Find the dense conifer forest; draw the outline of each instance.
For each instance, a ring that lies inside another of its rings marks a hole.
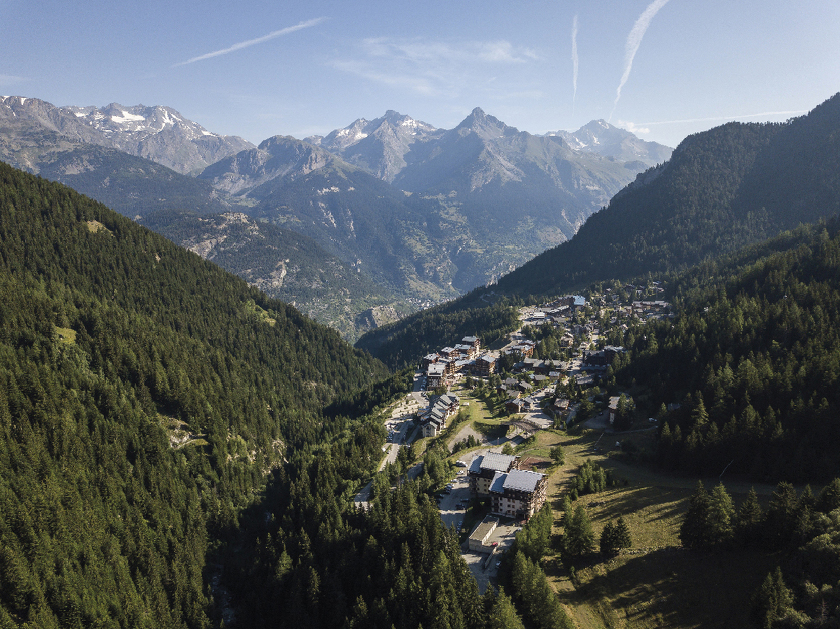
[[[370,511],[354,508],[352,498],[379,459],[385,436],[381,421],[370,415],[411,387],[411,372],[390,375],[381,363],[342,341],[335,332],[311,322],[293,308],[251,289],[243,282],[100,205],[60,185],[0,165],[0,543],[0,627],[212,627],[230,625],[262,627],[453,627],[522,626],[510,598],[492,591],[482,598],[462,558],[455,533],[442,527],[437,509],[424,489],[430,482],[402,480],[393,494],[386,475],[377,475]]]
[[[728,465],[731,473],[747,473],[758,479],[796,481],[830,480],[840,469],[840,379],[840,222],[836,219],[820,225],[805,228],[688,272],[677,281],[675,302],[681,310],[676,322],[653,323],[627,335],[625,340],[633,352],[615,366],[619,381],[635,381],[648,387],[657,403],[682,405],[678,409],[663,413],[658,458],[666,468],[702,475],[719,475]]]
[[[210,627],[221,608],[218,593],[208,586],[216,569],[208,560],[236,527],[239,510],[253,500],[269,472],[312,456],[314,449],[342,443],[336,464],[349,479],[365,472],[385,438],[381,425],[322,412],[324,406],[388,376],[383,365],[345,344],[335,332],[311,322],[288,305],[267,298],[241,281],[98,204],[61,186],[0,164],[0,486],[0,627]]]

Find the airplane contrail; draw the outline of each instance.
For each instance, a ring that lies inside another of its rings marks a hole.
[[[617,91],[615,102],[609,119],[610,121],[620,98],[621,91],[628,79],[632,68],[633,60],[646,31],[655,15],[669,0],[654,0],[645,10],[637,20],[628,36],[625,46],[624,71],[619,85]]]
[[[172,67],[176,67],[185,65],[223,55],[248,47],[265,42],[278,37],[300,30],[314,26],[324,21],[327,18],[321,17],[302,22],[296,25],[275,31],[261,37],[237,43],[227,48],[215,51],[191,58],[185,61],[174,64]]]
[[[573,76],[573,116],[574,114],[574,108],[576,100],[576,95],[578,75],[578,58],[577,43],[578,21],[578,15],[576,14],[573,19],[572,32],[572,54]]]

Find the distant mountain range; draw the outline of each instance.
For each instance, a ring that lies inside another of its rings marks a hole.
[[[227,155],[253,147],[251,143],[235,136],[224,136],[209,132],[200,125],[187,119],[172,108],[160,106],[148,107],[141,105],[127,107],[114,103],[102,108],[90,107],[58,107],[38,99],[14,96],[0,98],[0,128],[4,137],[11,129],[18,137],[40,131],[54,131],[65,139],[111,148],[164,165],[182,174],[196,173]],[[14,156],[4,152],[2,160],[27,170],[36,171],[38,161],[26,159],[23,153],[16,162],[6,158]]]
[[[223,159],[204,170],[198,178],[255,206],[248,213],[310,236],[328,250],[406,297],[436,301],[451,297],[497,278],[545,249],[571,237],[580,225],[649,163],[655,163],[670,150],[655,144],[648,155],[641,149],[652,143],[641,143],[630,164],[593,152],[573,148],[560,136],[540,137],[516,130],[477,108],[454,130],[442,130],[392,111],[373,121],[359,120],[326,136],[303,140],[275,135],[255,147]],[[629,133],[606,125],[606,149],[628,139]]]
[[[619,161],[627,162],[640,161],[650,166],[667,161],[670,157],[673,149],[654,142],[644,141],[628,131],[615,127],[602,119],[591,121],[575,132],[561,130],[544,134],[548,136],[562,137],[572,149],[599,154],[605,157],[611,157]]]
[[[670,149],[642,141],[605,123],[593,123],[600,134],[580,129],[588,144],[556,135],[538,136],[512,128],[477,108],[455,129],[443,130],[392,111],[373,121],[358,120],[323,137],[298,139],[276,135],[255,146],[239,138],[215,135],[167,107],[56,107],[38,99],[5,96],[0,102],[0,159],[25,170],[61,181],[133,218],[143,221],[153,213],[175,210],[189,213],[180,223],[167,214],[167,227],[177,225],[176,243],[206,242],[208,226],[193,215],[243,214],[311,239],[320,247],[322,261],[334,256],[345,267],[321,286],[324,295],[305,289],[313,301],[294,301],[353,338],[380,315],[356,320],[375,305],[389,316],[449,299],[495,280],[546,249],[570,238],[585,220],[649,164],[658,163]],[[296,245],[286,254],[224,221],[229,232],[218,261],[258,286],[272,286],[281,260],[289,259],[290,269],[308,263],[294,257],[311,248]],[[339,288],[343,277],[356,277],[348,297]],[[322,299],[346,300],[321,309],[313,304]],[[267,247],[256,266],[247,261],[263,245]],[[283,299],[300,294],[292,281]],[[312,272],[325,278],[323,265]],[[163,222],[146,223],[163,230]],[[314,275],[304,282],[317,286]],[[370,291],[371,279],[380,289]]]

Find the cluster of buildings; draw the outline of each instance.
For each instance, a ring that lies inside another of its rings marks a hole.
[[[434,437],[438,435],[446,428],[447,420],[458,411],[460,401],[458,397],[454,395],[443,395],[438,398],[435,403],[425,410],[420,412],[417,416],[420,424],[423,437]]]
[[[482,354],[481,349],[480,338],[473,336],[466,336],[457,344],[453,347],[445,347],[424,357],[421,365],[426,377],[426,389],[433,389],[438,387],[451,385],[458,373],[469,373],[479,376],[488,376],[496,371],[496,358],[486,353]]]
[[[473,459],[468,471],[469,486],[472,495],[483,498],[490,498],[490,514],[514,518],[528,519],[541,507],[546,498],[547,476],[540,473],[518,469],[518,457],[491,452]]]

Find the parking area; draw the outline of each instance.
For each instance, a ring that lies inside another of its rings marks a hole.
[[[452,482],[452,489],[450,493],[444,493],[439,501],[439,507],[442,521],[445,527],[455,526],[456,530],[464,518],[465,508],[470,499],[470,495],[469,486],[464,468],[459,468],[459,473]]]

